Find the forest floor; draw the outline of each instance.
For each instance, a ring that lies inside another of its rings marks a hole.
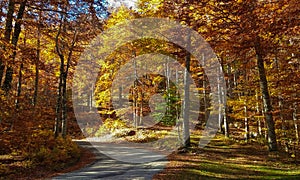
[[[93,162],[95,158],[95,156],[92,152],[87,149],[83,148],[81,148],[81,156],[80,160],[74,163],[74,162],[71,163],[67,165],[65,165],[65,168],[60,170],[56,170],[52,167],[48,167],[42,166],[43,167],[36,166],[28,168],[29,164],[28,165],[28,160],[20,158],[17,156],[0,155],[0,179],[12,179],[29,180],[42,179],[46,179],[65,173],[73,171],[80,169]]]
[[[153,179],[158,180],[162,180],[201,179],[300,179],[300,156],[299,152],[291,154],[282,151],[276,152],[269,152],[266,146],[263,146],[257,142],[243,143],[237,143],[233,140],[225,139],[223,135],[218,135],[212,140],[208,146],[202,149],[195,147],[191,147],[187,152],[181,153],[172,153],[168,158],[169,162],[165,168],[161,173],[155,175]]]

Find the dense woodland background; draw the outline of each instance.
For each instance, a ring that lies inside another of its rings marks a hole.
[[[262,147],[267,145],[270,151],[279,151],[284,150],[296,156],[296,152],[299,148],[300,88],[299,22],[300,8],[298,0],[216,0],[188,1],[138,0],[135,7],[121,6],[117,8],[109,7],[107,2],[99,0],[65,0],[61,1],[47,0],[42,1],[32,0],[1,0],[0,5],[0,102],[0,155],[14,155],[28,160],[28,168],[33,164],[48,164],[56,162],[58,170],[70,162],[70,158],[74,161],[80,157],[80,150],[70,139],[83,137],[74,117],[72,101],[72,78],[79,58],[93,38],[116,24],[130,19],[148,17],[163,17],[172,19],[195,30],[209,42],[223,68],[219,70],[225,74],[226,89],[218,89],[221,97],[227,97],[219,100],[221,105],[226,101],[226,106],[220,106],[218,119],[220,133],[233,140],[250,142],[255,141],[260,142]],[[201,105],[197,122],[197,130],[203,129],[210,113],[210,96],[211,88],[204,70],[200,67],[193,56],[174,44],[153,39],[142,39],[124,45],[111,54],[109,59],[100,60],[104,68],[99,70],[99,79],[95,85],[94,91],[84,96],[86,99],[95,98],[97,104],[82,104],[82,108],[88,112],[89,108],[96,107],[104,121],[104,125],[92,126],[86,129],[92,137],[110,131],[125,128],[130,130],[128,135],[132,136],[143,126],[142,117],[150,113],[146,103],[152,94],[161,93],[168,103],[166,119],[157,119],[158,126],[166,128],[177,125],[178,102],[175,86],[168,79],[168,67],[157,67],[166,69],[166,76],[150,75],[137,79],[133,88],[131,97],[122,97],[122,92],[119,99],[126,98],[131,104],[131,110],[113,108],[110,91],[112,80],[121,66],[133,57],[148,53],[163,53],[175,58],[184,66],[190,65],[188,69],[197,85]],[[190,132],[183,130],[184,141],[182,145],[187,147],[191,145],[189,138]],[[0,173],[9,174],[15,167],[10,168],[0,163]],[[127,117],[126,113],[138,114],[130,119],[131,127],[120,119]],[[147,91],[148,95],[143,94],[143,86],[148,84],[152,86]]]

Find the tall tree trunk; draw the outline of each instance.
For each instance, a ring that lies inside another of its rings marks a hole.
[[[138,98],[138,78],[136,66],[136,61],[134,58],[133,62],[134,72],[135,82],[134,80],[133,95],[133,119],[134,127],[137,128],[138,124],[137,110],[138,106],[137,104]],[[133,52],[133,57],[136,57],[135,52]]]
[[[139,124],[140,126],[143,125],[143,96],[141,92],[141,98],[139,110]]]
[[[181,127],[182,123],[180,119],[181,107],[179,104],[176,104],[176,124],[177,122],[176,127],[177,125],[178,141],[181,142],[182,142],[182,139],[180,127]],[[176,67],[175,76],[176,85],[179,85],[179,73],[177,68]],[[176,96],[179,97],[179,91],[176,91]]]
[[[245,118],[244,116],[245,130],[245,139],[247,142],[250,138],[249,125],[248,113],[246,100],[244,103],[245,103],[244,106],[244,114]]]
[[[262,131],[261,118],[259,117],[260,115],[260,105],[259,101],[260,103],[259,99],[258,90],[256,90],[256,112],[258,117],[257,120],[257,132],[260,138],[262,135]]]
[[[203,96],[203,111],[204,115],[203,119],[204,117],[203,124],[205,124],[206,123],[209,115],[208,106],[209,108],[209,102],[207,94],[208,94],[207,91],[207,85],[208,87],[207,83],[208,85],[207,80],[207,76],[206,78],[204,71],[203,73],[203,79],[202,84],[203,92],[202,90]],[[205,58],[203,53],[202,58],[202,60],[204,64],[206,63]]]
[[[69,51],[68,55],[67,56],[67,61],[65,66],[65,56],[63,51],[63,47],[60,47],[59,37],[61,33],[62,29],[65,33],[66,31],[64,23],[65,21],[66,23],[66,16],[62,15],[60,25],[57,34],[55,38],[56,51],[59,57],[60,61],[60,72],[58,89],[57,98],[56,110],[55,129],[54,127],[55,137],[56,137],[61,133],[62,137],[66,138],[67,132],[67,81],[68,73],[72,57],[73,49],[75,45],[75,43],[77,39],[77,31],[75,30],[74,34]]]
[[[223,91],[223,101],[224,107],[223,112],[224,110],[223,114],[224,122],[224,129],[225,137],[229,137],[229,126],[228,119],[227,115],[228,111],[227,101],[226,100],[228,94],[228,97],[232,98],[232,87],[231,72],[231,68],[230,64],[227,64],[227,69],[228,79],[227,81],[228,89],[226,93],[225,92],[223,89],[222,93]]]
[[[222,109],[223,109],[222,104],[222,91],[220,83],[221,79],[220,78],[220,74],[221,70],[219,67],[217,70],[217,77],[218,81],[217,82],[218,98],[218,125],[219,131],[223,133],[223,130],[222,125],[223,121],[222,116],[223,116]]]
[[[88,110],[91,112],[93,108],[93,98],[94,90],[94,86],[92,86],[92,88],[89,93],[88,96]]]
[[[257,39],[254,46],[256,54],[258,71],[259,71],[259,78],[261,90],[263,98],[264,110],[266,118],[266,122],[268,131],[268,146],[270,151],[277,151],[277,144],[275,130],[274,122],[272,114],[272,108],[271,101],[268,88],[268,84],[265,71],[264,62],[262,51],[259,38]]]
[[[56,47],[56,51],[60,59],[60,71],[58,87],[57,95],[56,110],[55,125],[54,129],[54,133],[55,137],[59,137],[57,136],[61,133],[61,129],[62,113],[61,115],[62,101],[63,82],[64,74],[64,56],[59,46],[59,37],[61,33],[63,21],[63,19],[62,17],[60,24],[57,34],[55,38]]]
[[[41,11],[39,11],[38,23],[38,27],[37,34],[38,35],[37,40],[37,49],[36,53],[37,55],[35,63],[35,83],[34,94],[33,103],[34,107],[35,107],[37,103],[38,93],[39,77],[39,68],[40,56],[40,52],[41,48],[40,47],[41,31]]]
[[[62,126],[62,137],[65,138],[67,134],[67,82],[68,74],[72,57],[73,50],[77,39],[77,31],[75,31],[72,40],[68,55],[66,65],[66,69],[64,69],[64,57],[62,54],[60,55],[61,61],[62,71],[63,76],[62,83],[62,121],[61,128]],[[90,103],[92,107],[92,92],[91,94],[91,99]],[[93,90],[94,89],[90,90],[93,91]],[[63,52],[59,52],[61,53]]]
[[[14,31],[12,39],[12,42],[14,50],[12,57],[12,62],[14,62],[16,55],[17,45],[19,37],[21,31],[21,27],[23,16],[25,9],[27,1],[28,0],[25,0],[21,2],[17,16],[17,18],[15,24]],[[3,85],[3,89],[8,93],[8,92],[11,88],[11,84],[13,76],[13,68],[10,66],[8,66],[6,71],[5,78]]]
[[[63,138],[65,138],[67,134],[67,81],[66,83],[67,79],[67,73],[65,72],[63,73],[62,88],[62,117],[61,126],[62,130],[61,130],[62,132],[61,133]]]
[[[222,99],[223,103],[223,107],[224,105],[223,110],[223,119],[224,129],[224,133],[225,137],[229,137],[229,126],[228,122],[227,113],[228,109],[227,111],[226,96],[224,89],[222,92],[223,101]]]
[[[58,137],[59,133],[60,135],[61,129],[61,113],[62,97],[62,74],[60,74],[58,87],[57,94],[56,111],[55,110],[56,115],[55,118],[55,122],[54,133],[55,137]]]
[[[244,87],[243,94],[245,99],[244,100],[244,115],[245,131],[245,139],[247,142],[250,138],[250,130],[249,125],[248,108],[247,102],[248,96],[248,92],[247,94],[248,90],[247,88],[248,86],[248,80],[247,67],[246,67],[243,73],[244,75]]]
[[[9,0],[8,4],[8,8],[6,20],[6,25],[4,35],[4,37],[7,43],[9,43],[10,42],[11,34],[13,27],[13,17],[15,5],[15,0]]]
[[[299,134],[298,130],[297,115],[297,104],[295,101],[293,104],[293,120],[294,124],[295,132],[296,143],[299,144]]]
[[[7,15],[6,20],[5,30],[4,35],[4,39],[6,43],[10,43],[12,28],[13,30],[13,17],[15,5],[15,0],[9,0],[8,7]],[[4,89],[3,84],[3,77],[5,69],[5,64],[4,64],[1,56],[0,63],[0,84],[2,88],[3,89]],[[6,48],[4,45],[3,49],[5,50]]]
[[[189,79],[190,67],[191,55],[189,52],[185,52],[187,53],[185,59],[185,65],[186,65],[184,73],[184,92],[183,111],[183,146],[185,147],[189,147],[190,145],[190,134],[189,125],[190,101],[190,84]],[[191,36],[189,33],[187,36],[187,45],[188,45],[187,49],[189,49],[191,42]]]
[[[171,107],[171,103],[170,99],[171,97],[170,92],[171,94],[170,89],[170,72],[169,61],[169,57],[167,57],[166,62],[165,69],[166,85],[166,89],[165,89],[167,94],[167,98],[166,111],[168,117],[170,115],[172,110]]]

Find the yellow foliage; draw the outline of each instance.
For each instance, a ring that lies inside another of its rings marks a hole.
[[[74,142],[69,138],[65,139],[61,137],[55,138],[54,139],[54,135],[52,131],[44,130],[37,130],[33,132],[33,133],[28,139],[27,141],[28,143],[22,153],[26,155],[28,157],[35,163],[39,164],[40,165],[47,165],[54,164],[60,162],[65,162],[65,163],[73,159],[73,160],[77,161],[80,156],[80,150],[76,143]]]

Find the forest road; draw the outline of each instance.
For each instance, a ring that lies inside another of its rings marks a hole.
[[[105,149],[105,150],[109,149],[110,153],[121,154],[127,152],[128,158],[134,158],[133,156],[131,157],[131,152],[129,155],[128,151],[127,147],[117,146],[113,147],[109,144],[101,143],[91,145],[88,141],[82,140],[77,142],[81,147],[88,148],[96,155],[94,162],[81,169],[71,172],[57,176],[52,178],[53,180],[72,179],[99,179],[112,180],[150,180],[156,174],[163,170],[163,169],[168,162],[165,156],[151,151],[144,150],[143,153],[139,153],[138,159],[142,162],[146,163],[131,163],[119,161],[112,158],[104,154],[97,150],[97,148]],[[152,158],[155,156],[158,158],[163,157],[155,161],[149,162],[145,162]]]

